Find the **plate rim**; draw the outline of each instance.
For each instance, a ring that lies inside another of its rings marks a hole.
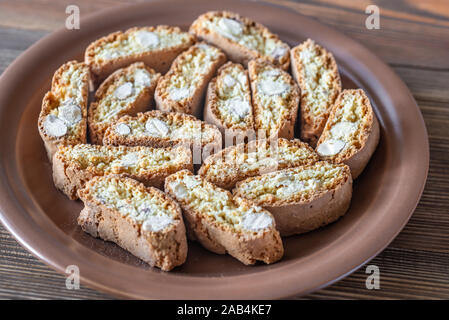
[[[286,286],[270,292],[258,292],[254,297],[263,299],[288,297],[299,293],[305,294],[331,284],[344,277],[366,263],[388,246],[404,227],[410,218],[418,204],[426,183],[430,157],[427,130],[420,110],[409,90],[393,70],[362,45],[339,32],[331,30],[331,28],[286,7],[276,3],[254,2],[243,1],[259,7],[268,6],[274,9],[286,11],[294,15],[298,15],[309,25],[337,34],[347,42],[353,44],[349,49],[345,47],[346,51],[353,50],[370,58],[380,68],[390,76],[399,87],[400,91],[406,92],[414,110],[418,112],[422,128],[424,133],[423,138],[426,151],[420,155],[424,164],[418,178],[415,201],[408,204],[410,212],[404,216],[387,238],[376,242],[376,248],[363,255],[359,261],[350,265],[340,266],[341,271],[334,272],[340,276],[326,276],[299,291],[290,282],[292,277],[285,279],[276,279],[283,281]],[[58,228],[52,235],[46,234],[39,235],[40,226],[33,221],[28,227],[34,232],[26,235],[20,225],[24,222],[21,216],[12,214],[13,211],[27,213],[26,209],[19,205],[15,188],[8,182],[6,171],[2,162],[0,174],[1,178],[0,189],[0,220],[6,228],[22,246],[39,259],[60,273],[65,274],[66,262],[70,260],[67,250],[64,250],[64,244],[60,250],[64,254],[60,257],[55,257],[54,253],[45,253],[32,245],[37,236],[49,243],[53,242],[55,236],[59,238],[60,243],[53,243],[53,247],[59,247],[71,238],[55,225],[53,227]],[[3,73],[0,78],[0,102],[2,99],[6,80],[12,78],[16,70],[33,58],[34,54],[68,32],[64,27],[40,39],[13,61]],[[129,5],[122,5],[94,13],[81,19],[81,25],[92,25],[106,15],[115,14],[124,10],[139,10],[136,8],[160,5],[166,6],[168,2],[177,3],[179,0],[154,0],[149,2]],[[111,286],[95,279],[95,273],[91,272],[87,277],[81,274],[82,283],[112,295],[129,298],[162,298],[154,294],[146,295],[121,291],[122,289]],[[201,282],[201,285],[209,285],[211,279],[216,279],[220,277],[202,277],[186,275],[181,275],[184,280],[192,280],[196,283]],[[218,295],[218,299],[235,297],[236,288],[227,288],[226,294]],[[229,277],[257,278],[267,270],[252,274],[234,275]],[[106,262],[111,259],[94,252],[93,254]],[[231,0],[229,7],[241,1]],[[0,104],[0,112],[7,108],[4,104]],[[274,280],[267,280],[264,286],[265,288]],[[353,68],[367,67],[363,63]],[[85,263],[89,264],[89,260],[84,257]],[[195,0],[199,3],[204,3],[204,0]],[[360,58],[357,63],[364,62]],[[183,299],[178,295],[175,299]],[[8,194],[15,197],[7,198]],[[170,276],[161,274],[161,277]]]

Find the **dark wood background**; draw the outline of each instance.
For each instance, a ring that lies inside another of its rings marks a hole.
[[[449,299],[449,0],[370,0],[333,0],[307,1],[274,1],[337,29],[368,47],[392,67],[409,87],[417,101],[426,122],[430,141],[430,170],[425,190],[420,202],[409,223],[388,248],[369,263],[380,267],[380,290],[366,290],[366,266],[331,286],[309,295],[305,298],[366,299]],[[0,73],[4,70],[16,57],[36,41],[53,30],[64,26],[66,16],[65,9],[68,4],[76,4],[81,8],[81,15],[124,3],[117,0],[64,0],[60,1],[38,0],[1,0],[0,5]],[[18,298],[43,299],[53,298],[72,299],[108,299],[112,297],[83,286],[78,290],[66,290],[65,277],[57,273],[32,256],[18,244],[0,224],[0,299]],[[365,7],[371,3],[380,7],[380,30],[365,29]]]

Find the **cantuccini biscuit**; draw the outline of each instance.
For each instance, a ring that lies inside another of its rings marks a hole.
[[[336,163],[345,163],[350,167],[353,179],[357,178],[364,169],[375,150],[379,140],[379,123],[368,98],[362,89],[342,90],[332,109],[324,130],[318,142],[316,150],[321,158]]]
[[[86,182],[96,176],[102,176],[112,174],[116,174],[127,177],[133,178],[142,182],[146,185],[161,188],[163,185],[165,177],[179,170],[185,169],[193,170],[192,157],[190,149],[181,146],[172,148],[128,147],[122,146],[118,147],[110,146],[104,146],[85,144],[79,144],[72,146],[60,146],[53,158],[53,179],[56,187],[66,194],[71,199],[77,199],[77,190],[83,187]]]
[[[239,182],[233,192],[235,196],[242,197],[251,201],[255,204],[264,208],[272,213],[276,221],[276,227],[282,236],[304,233],[329,224],[345,214],[350,205],[352,194],[352,180],[349,167],[343,164],[333,164],[326,162],[318,162],[311,165],[302,166],[269,173]]]
[[[231,193],[212,184],[199,176],[195,176],[187,170],[182,170],[168,177],[165,182],[165,191],[179,203],[183,211],[186,225],[189,231],[188,235],[194,236],[206,249],[219,254],[228,253],[246,265],[253,264],[257,261],[262,261],[268,264],[278,261],[283,255],[283,244],[278,232],[275,228],[275,222],[270,213],[246,200],[239,198],[233,198]]]
[[[341,90],[341,81],[336,62],[332,54],[309,38],[308,40],[293,48],[291,51],[292,74],[299,85],[301,90],[301,108],[300,112],[301,124],[301,139],[309,143],[315,147],[327,121],[330,111]]]
[[[198,172],[204,178],[222,188],[228,189],[232,189],[238,181],[272,171],[314,163],[319,160],[318,156],[308,144],[304,143],[297,139],[291,140],[281,138],[276,140],[254,140],[246,144],[241,144],[234,146],[228,147],[206,159]]]
[[[93,74],[96,85],[101,83],[104,79],[116,70],[138,61],[144,62],[148,66],[163,74],[169,69],[172,62],[180,53],[190,47],[195,41],[195,37],[187,32],[182,32],[180,28],[161,25],[154,27],[134,27],[124,32],[120,31],[112,33],[95,41],[88,46],[85,52],[85,61],[89,66]]]
[[[261,59],[249,61],[248,67],[251,84],[255,129],[259,139],[262,134],[267,138],[276,137],[292,139],[294,134],[294,128],[297,116],[299,100],[299,88],[291,76],[286,72],[274,66],[265,60]]]
[[[164,111],[173,111],[190,114],[200,117],[202,113],[202,104],[208,83],[215,74],[218,68],[226,62],[226,55],[219,49],[205,43],[197,43],[181,54],[177,57],[171,66],[170,70],[161,78],[157,86],[155,96],[156,104],[158,109]]]
[[[87,109],[90,71],[87,65],[76,61],[70,61],[61,66],[55,73],[53,77],[51,91],[47,92],[43,99],[41,111],[38,120],[38,127],[41,138],[43,139],[49,160],[51,160],[59,145],[86,143],[87,127]]]
[[[153,110],[145,113],[139,113],[136,117],[128,116],[124,116],[112,123],[106,131],[103,141],[105,145],[147,146],[159,148],[173,146],[180,144],[187,145],[194,153],[201,151],[201,155],[209,155],[221,150],[222,142],[221,134],[217,127],[200,120],[191,115],[173,112],[163,112],[159,110]],[[194,159],[196,164],[196,162],[200,163],[202,159]]]
[[[255,138],[254,126],[250,86],[247,72],[242,65],[229,62],[222,66],[219,70],[216,77],[209,82],[204,110],[204,120],[217,126],[220,130],[225,141],[242,142],[246,139]]]
[[[96,177],[86,183],[85,188],[79,191],[79,196],[85,206],[78,219],[78,223],[84,231],[95,237],[114,242],[123,248],[152,266],[168,271],[184,263],[187,255],[187,244],[184,225],[180,208],[178,204],[160,190],[146,186],[132,179],[116,176],[105,176],[103,177]]]
[[[278,66],[284,70],[288,70],[290,61],[289,51],[290,49],[288,45],[280,40],[278,36],[272,33],[264,26],[238,14],[226,11],[213,11],[201,15],[194,21],[190,28],[190,32],[202,39],[219,47],[226,53],[230,60],[247,66],[250,60],[259,58],[263,58]]]
[[[104,134],[110,123],[124,115],[135,115],[139,112],[143,112],[153,107],[153,102],[154,92],[160,75],[140,61],[125,68],[117,70],[106,79],[100,86],[95,94],[95,101],[91,103],[88,114],[89,134],[92,143],[98,144],[102,144]]]

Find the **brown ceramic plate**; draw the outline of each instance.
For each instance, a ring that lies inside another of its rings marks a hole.
[[[106,11],[81,20],[81,29],[76,31],[60,30],[39,41],[17,59],[4,73],[0,79],[0,198],[1,221],[22,245],[36,256],[60,272],[64,272],[68,265],[78,265],[83,283],[116,296],[135,298],[188,299],[203,298],[277,298],[306,293],[334,282],[360,267],[386,247],[405,225],[416,207],[426,180],[429,158],[427,133],[420,111],[406,86],[391,69],[362,46],[332,29],[282,7],[251,2],[198,0],[186,5],[183,1],[171,0],[146,3]],[[115,245],[93,238],[82,232],[76,223],[76,218],[82,207],[82,202],[69,200],[53,186],[50,168],[36,124],[42,98],[49,88],[52,74],[63,63],[74,58],[81,59],[86,46],[93,40],[110,32],[138,25],[171,24],[187,28],[200,13],[216,9],[225,9],[238,12],[264,24],[293,46],[309,37],[331,50],[337,58],[345,88],[362,87],[370,97],[381,125],[381,139],[378,148],[365,171],[355,183],[351,209],[341,220],[323,229],[300,236],[289,237],[284,240],[285,256],[278,264],[246,266],[229,256],[212,254],[194,243],[190,243],[187,261],[183,266],[168,273],[151,268]]]

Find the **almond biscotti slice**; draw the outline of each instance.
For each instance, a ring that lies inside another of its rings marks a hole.
[[[87,109],[89,85],[90,73],[87,65],[76,61],[70,61],[61,66],[55,73],[53,77],[51,91],[47,92],[43,99],[41,111],[38,120],[38,129],[45,146],[50,162],[59,145],[86,143],[87,127]]]
[[[169,271],[185,262],[187,254],[187,243],[184,225],[180,208],[178,204],[160,190],[146,186],[132,179],[115,176],[105,176],[103,177],[96,177],[86,183],[85,188],[79,191],[79,196],[85,206],[78,219],[78,223],[84,231],[95,237],[108,241],[112,241],[150,265],[160,268],[165,271]]]
[[[350,167],[353,179],[357,178],[364,169],[375,150],[379,140],[379,124],[370,102],[368,98],[362,89],[343,90],[338,97],[336,102],[332,109],[324,130],[318,142],[316,150],[322,159],[330,161],[334,163],[345,163]]]
[[[162,188],[165,177],[179,170],[185,169],[193,170],[192,157],[190,149],[181,146],[172,148],[128,147],[122,146],[118,147],[110,146],[104,146],[85,144],[80,144],[72,146],[60,146],[53,158],[53,178],[55,186],[73,200],[77,199],[77,191],[83,187],[85,183],[94,177],[115,174],[135,179],[142,182],[146,185]]]
[[[204,111],[204,120],[217,126],[221,132],[226,141],[244,142],[245,138],[249,138],[250,136],[254,136],[254,126],[251,97],[251,92],[248,77],[248,72],[244,69],[242,65],[228,62],[218,70],[217,77],[211,80],[208,87]]]
[[[264,26],[240,15],[235,13],[224,11],[214,11],[205,13],[197,18],[190,27],[190,32],[196,35],[197,37],[215,45],[222,49],[232,61],[243,64],[246,67],[251,59],[263,58],[278,66],[284,70],[288,70],[290,61],[289,51],[290,49],[288,45],[280,40],[278,36],[272,33]]]
[[[197,43],[181,54],[176,58],[167,74],[162,77],[157,86],[155,96],[156,104],[158,109],[164,111],[173,111],[195,115],[198,119],[202,113],[202,104],[207,85],[211,79],[215,74],[217,69],[226,62],[226,56],[221,50],[205,43]]]
[[[343,164],[333,164],[322,161],[314,164],[292,168],[266,174],[239,182],[233,192],[235,196],[245,198],[271,212],[276,221],[276,227],[282,236],[304,233],[326,225],[335,221],[346,213],[350,205],[352,194],[352,179],[349,167]]]
[[[255,128],[259,139],[261,135],[267,138],[285,138],[292,139],[294,134],[294,128],[297,116],[299,100],[299,88],[291,76],[286,72],[274,66],[268,62],[262,59],[249,61],[248,67],[252,90],[253,108]]]
[[[180,144],[188,146],[194,154],[201,150],[201,155],[209,155],[221,150],[222,140],[221,134],[217,127],[200,120],[191,115],[173,112],[163,112],[159,110],[153,110],[145,113],[139,113],[136,117],[128,116],[124,116],[110,125],[105,134],[103,141],[103,145],[149,146],[157,148],[174,146]],[[198,159],[194,158],[194,163],[200,163],[202,158]]]
[[[236,183],[249,177],[257,176],[264,173],[308,164],[312,164],[319,160],[318,156],[308,144],[304,143],[297,139],[291,140],[281,138],[276,140],[253,140],[246,144],[240,144],[235,146],[227,147],[218,153],[207,158],[197,173],[204,178],[222,188],[230,190],[234,187]]]
[[[332,54],[309,38],[308,40],[297,46],[291,49],[292,73],[301,90],[301,140],[308,142],[315,147],[327,121],[329,113],[341,90],[341,81],[336,62]]]
[[[154,92],[160,75],[140,61],[125,68],[117,70],[106,79],[100,86],[95,94],[95,101],[90,105],[88,122],[89,126],[89,136],[92,143],[98,144],[102,144],[104,134],[110,123],[125,115],[135,115],[139,112],[143,112],[152,107]]]
[[[173,60],[183,51],[189,48],[195,41],[195,37],[188,33],[182,31],[178,27],[174,27],[161,25],[154,27],[134,27],[124,32],[120,31],[112,33],[95,41],[88,46],[85,52],[85,61],[89,66],[93,74],[96,85],[101,83],[104,79],[116,70],[127,66],[135,62],[141,61],[158,72],[163,74],[167,72]]]
[[[189,236],[193,236],[198,241],[207,249],[218,254],[228,253],[246,265],[253,264],[258,260],[269,264],[277,261],[283,257],[283,245],[279,234],[275,227],[275,222],[270,213],[244,199],[238,198],[233,198],[231,193],[212,184],[199,176],[195,176],[187,170],[182,170],[168,177],[165,182],[165,191],[181,205]]]

